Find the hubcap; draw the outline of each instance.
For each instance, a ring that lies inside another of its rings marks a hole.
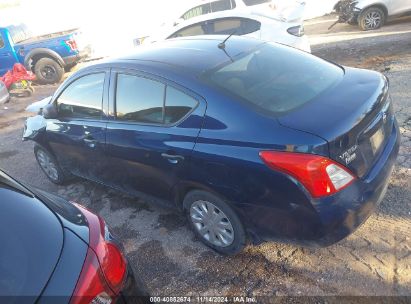
[[[222,247],[226,247],[232,244],[234,240],[234,231],[231,223],[227,216],[216,206],[208,201],[204,201],[200,200],[193,203],[190,209],[190,217],[193,224],[195,228],[204,239],[216,246]]]
[[[53,180],[56,181],[58,180],[58,171],[56,166],[52,159],[44,152],[40,150],[37,153],[37,157],[39,164],[48,177]]]
[[[365,25],[367,29],[374,29],[379,27],[380,26],[382,17],[381,16],[378,12],[372,11],[366,15],[365,21]]]
[[[46,67],[45,65],[41,71],[42,76],[47,79],[54,79],[56,72],[55,68],[53,66],[49,66],[47,65]]]

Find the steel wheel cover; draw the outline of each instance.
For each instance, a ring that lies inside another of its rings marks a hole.
[[[207,201],[200,200],[195,202],[191,205],[190,212],[190,218],[195,228],[200,235],[206,240],[212,244],[216,246],[222,247],[226,247],[232,244],[234,240],[234,231],[232,225],[230,221],[224,212],[212,203]]]
[[[37,153],[37,157],[39,164],[43,170],[49,178],[55,181],[57,181],[59,177],[57,167],[53,160],[44,152],[38,149]]]

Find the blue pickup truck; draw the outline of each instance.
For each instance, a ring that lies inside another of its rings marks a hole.
[[[0,76],[4,75],[7,71],[11,69],[15,63],[21,63],[29,70],[35,73],[38,82],[42,84],[50,84],[58,82],[62,79],[64,72],[69,70],[80,61],[89,55],[90,49],[89,47],[80,48],[79,41],[81,33],[77,30],[72,30],[39,36],[33,36],[25,25],[0,27]]]

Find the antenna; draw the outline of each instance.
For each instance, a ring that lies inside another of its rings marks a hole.
[[[218,48],[223,49],[225,49],[225,42],[232,36],[237,32],[235,31],[232,33],[225,39],[220,43],[218,44]]]

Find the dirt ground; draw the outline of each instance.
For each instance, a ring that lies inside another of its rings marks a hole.
[[[364,33],[349,25],[339,24],[330,31],[326,28],[336,19],[333,15],[307,21],[306,32],[310,38],[314,54],[341,64],[377,70],[382,72],[390,78],[391,93],[402,135],[400,155],[385,198],[377,212],[353,234],[339,243],[326,248],[314,249],[272,242],[256,246],[250,246],[240,255],[233,257],[220,256],[195,239],[183,216],[149,202],[130,197],[87,181],[79,181],[66,186],[55,186],[48,181],[37,166],[32,150],[32,143],[21,143],[21,136],[25,106],[52,93],[57,86],[38,87],[36,95],[31,98],[13,100],[8,104],[0,106],[0,167],[21,180],[81,203],[102,215],[121,239],[136,275],[144,279],[151,294],[166,296],[208,295],[289,296],[313,296],[309,298],[294,298],[294,303],[307,301],[318,303],[338,301],[342,298],[316,298],[320,296],[399,296],[409,296],[401,299],[404,303],[411,301],[411,18],[393,22],[378,31]],[[396,303],[399,298],[386,298],[385,301]],[[380,298],[371,298],[372,303]]]

